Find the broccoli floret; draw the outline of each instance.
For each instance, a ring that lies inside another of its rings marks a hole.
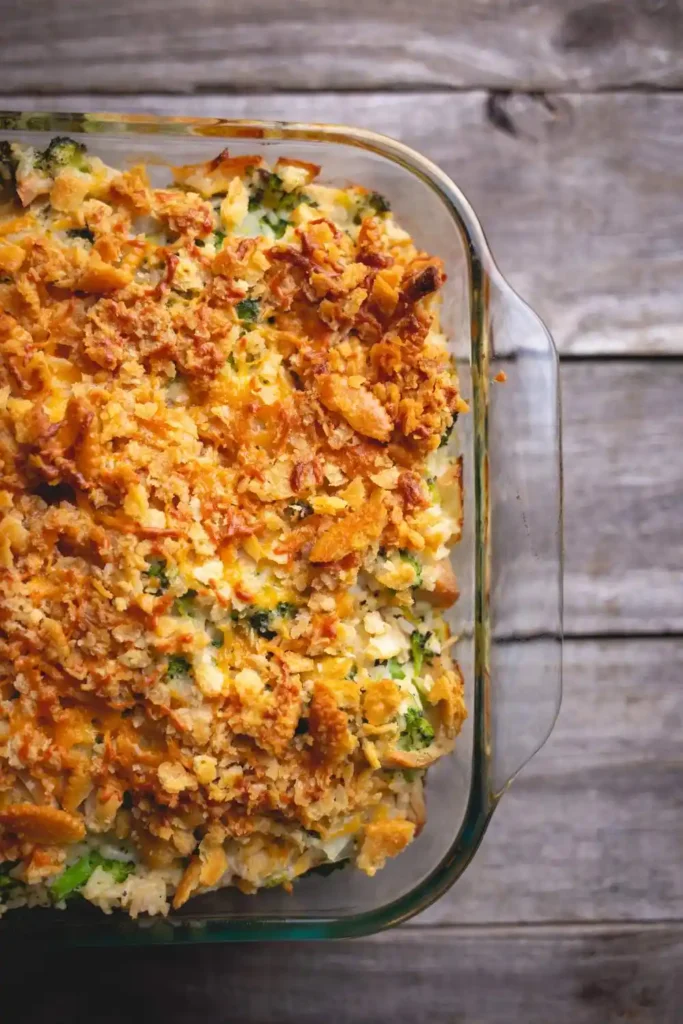
[[[119,883],[126,880],[134,868],[134,863],[110,859],[103,859],[102,863],[99,865],[110,874],[112,875],[115,882]]]
[[[387,663],[390,676],[393,679],[405,679],[405,672],[402,667],[398,662],[396,658],[391,658]]]
[[[371,192],[367,197],[367,203],[375,213],[380,214],[390,212],[391,206],[388,200],[378,192]]]
[[[14,189],[16,185],[16,172],[18,163],[18,159],[14,151],[12,144],[6,141],[0,141],[0,187],[8,189]]]
[[[401,734],[400,745],[406,750],[419,749],[428,746],[434,739],[434,729],[424,715],[417,708],[409,707],[405,714],[405,725]]]
[[[76,238],[83,239],[91,243],[94,243],[95,237],[92,231],[87,228],[81,229],[67,229],[67,236],[71,238]]]
[[[296,604],[289,602],[279,602],[275,610],[277,615],[286,618],[291,618],[295,617],[298,611],[298,607]]]
[[[285,212],[289,212],[295,209],[303,201],[303,197],[296,191],[292,191],[283,195],[278,208],[280,213]]]
[[[218,229],[213,232],[213,237],[214,245],[217,250],[221,248],[226,235],[225,231]]]
[[[193,589],[189,589],[181,596],[174,601],[173,607],[173,611],[176,615],[189,616],[193,614],[194,610],[194,600],[197,596],[197,591]]]
[[[173,679],[182,676],[191,674],[192,669],[189,661],[184,656],[178,655],[172,655],[168,661],[166,674],[167,678]]]
[[[416,675],[420,675],[425,660],[430,661],[433,656],[431,652],[425,647],[431,636],[431,632],[423,633],[415,629],[411,635],[411,653]]]
[[[245,323],[254,323],[258,320],[260,309],[260,302],[256,299],[249,299],[247,298],[239,302],[236,307],[236,310],[239,320]]]
[[[447,445],[449,441],[456,423],[458,416],[457,412],[453,414],[451,422],[445,430],[441,436],[439,447],[443,447]]]
[[[146,571],[147,576],[156,583],[158,589],[164,591],[169,587],[170,583],[166,570],[167,564],[165,560],[160,558],[152,558]]]
[[[282,218],[279,218],[273,223],[268,222],[273,232],[276,239],[281,238],[289,225],[288,221]]]
[[[82,171],[89,171],[91,167],[90,163],[86,156],[87,151],[85,145],[67,137],[55,137],[44,151],[36,155],[35,166],[40,169],[49,173],[54,177],[63,168],[70,167]]]
[[[112,875],[115,882],[123,882],[135,867],[133,863],[104,858],[96,851],[91,851],[69,866],[50,886],[50,891],[55,901],[60,901],[84,886],[96,869],[100,867]]]
[[[269,889],[276,888],[290,881],[289,876],[284,872],[272,876],[263,883],[263,888]]]
[[[307,501],[300,499],[296,499],[287,505],[284,511],[285,516],[291,521],[299,521],[313,514],[313,508]]]
[[[0,893],[4,890],[11,888],[14,886],[23,884],[18,880],[11,877],[9,873],[20,861],[12,861],[0,862]]]
[[[391,208],[389,201],[379,193],[375,192],[371,192],[363,196],[354,218],[355,224],[360,224],[364,217],[372,214],[379,215],[390,212]]]
[[[394,657],[390,659],[376,659],[374,663],[377,666],[386,666],[390,676],[393,679],[405,679],[405,673],[402,667],[399,663],[397,659]]]
[[[270,172],[267,176],[263,191],[262,200],[262,204],[272,209],[279,209],[287,194],[285,191],[282,179],[275,172]]]
[[[269,611],[261,609],[251,613],[248,617],[248,622],[251,628],[260,636],[266,639],[272,639],[277,636],[277,632],[270,627],[271,615],[273,614]]]
[[[410,564],[415,572],[415,582],[410,586],[415,587],[420,587],[423,581],[422,574],[422,565],[416,556],[407,550],[400,550],[399,554],[402,560]]]

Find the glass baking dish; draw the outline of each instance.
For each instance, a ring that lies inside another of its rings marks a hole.
[[[456,653],[465,675],[469,717],[452,754],[430,769],[427,786],[428,821],[418,840],[373,879],[349,870],[300,880],[291,895],[277,889],[246,896],[231,888],[196,898],[173,917],[134,922],[120,913],[107,917],[87,905],[62,911],[12,911],[0,921],[0,939],[86,944],[334,938],[366,934],[397,924],[429,906],[453,884],[475,854],[497,802],[512,778],[549,737],[561,700],[562,569],[562,510],[560,404],[557,355],[548,332],[536,314],[517,296],[496,267],[479,223],[465,197],[440,169],[406,145],[368,131],[333,125],[153,117],[140,115],[0,113],[0,138],[42,146],[54,133],[80,137],[93,152],[115,167],[148,160],[155,185],[168,179],[167,165],[205,161],[227,146],[233,155],[257,152],[274,162],[281,154],[322,164],[322,182],[359,183],[388,197],[399,221],[423,248],[443,258],[448,273],[441,320],[454,348],[463,394],[471,400],[472,413],[459,419],[458,430],[465,468],[465,531],[452,556],[462,591],[451,621],[460,638]],[[493,381],[502,370],[507,380]]]

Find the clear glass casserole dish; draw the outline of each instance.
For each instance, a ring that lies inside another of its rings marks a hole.
[[[15,911],[0,920],[0,937],[85,944],[333,938],[366,934],[397,924],[429,906],[453,884],[475,853],[498,801],[511,779],[548,738],[558,712],[561,696],[562,572],[562,489],[558,360],[552,341],[542,322],[514,292],[497,269],[480,226],[465,197],[441,170],[407,146],[371,132],[339,126],[95,114],[38,114],[0,113],[0,139],[42,146],[56,133],[80,138],[109,165],[121,167],[145,159],[163,183],[167,165],[207,161],[228,145],[232,154],[261,153],[273,162],[281,155],[322,164],[321,182],[343,185],[352,181],[388,196],[400,222],[422,248],[443,258],[448,273],[441,319],[455,354],[463,394],[471,401],[472,413],[459,419],[458,438],[465,466],[465,530],[452,558],[462,593],[450,620],[460,637],[456,653],[465,677],[469,717],[453,752],[430,769],[427,785],[428,819],[420,838],[373,879],[351,870],[299,880],[291,896],[278,888],[249,897],[229,888],[197,898],[168,919],[135,922],[120,914],[107,917],[90,907],[56,911]],[[492,380],[502,370],[506,381]]]

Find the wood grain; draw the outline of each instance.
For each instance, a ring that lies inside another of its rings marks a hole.
[[[543,750],[526,766],[502,798],[475,859],[449,893],[409,925],[483,925],[520,922],[535,923],[683,919],[683,876],[680,870],[680,851],[683,846],[683,688],[683,648],[679,641],[614,639],[606,641],[569,641],[565,644],[563,705],[553,733]]]
[[[275,0],[234,0],[228,4],[213,0],[116,0],[108,5],[79,0],[53,0],[35,7],[12,2],[4,4],[0,62],[6,92],[80,90],[95,92],[190,92],[197,89],[241,90],[405,88],[419,86],[468,88],[487,87],[529,90],[570,88],[583,90],[644,84],[673,87],[683,82],[680,49],[683,36],[683,14],[677,0],[644,3],[637,0],[434,0],[417,5],[409,0],[353,0],[341,7],[332,0],[301,0],[287,5]]]
[[[683,990],[680,967],[683,956],[683,930],[680,926],[628,927],[611,926],[580,930],[570,928],[457,930],[425,929],[417,935],[408,930],[356,942],[246,945],[137,950],[87,949],[64,954],[57,951],[45,958],[4,952],[3,1005],[20,1007],[19,1024],[91,1024],[95,1002],[97,1024],[148,1021],[152,999],[157,1016],[179,1024],[202,1024],[206,1021],[270,1024],[317,1024],[324,1019],[339,1024],[392,1024],[403,1019],[422,1024],[568,1024],[678,1024]]]
[[[680,439],[683,435],[683,364],[664,360],[628,363],[610,362],[594,365],[589,362],[563,364],[562,371],[565,486],[565,628],[569,634],[683,632],[683,595],[680,584],[681,537],[679,512],[683,506],[683,465],[680,454]]]
[[[47,99],[28,96],[5,97],[4,104],[16,109],[121,110],[227,117],[254,117],[353,123],[398,137],[441,164],[467,194],[481,218],[503,272],[547,322],[562,352],[573,354],[683,354],[683,292],[680,287],[683,236],[683,94],[630,94],[497,97],[478,92],[465,94],[333,94],[273,96],[118,97],[64,96]]]

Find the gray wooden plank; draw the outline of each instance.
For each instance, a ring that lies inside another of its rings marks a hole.
[[[645,84],[672,87],[682,84],[683,74],[679,57],[683,33],[683,15],[678,1],[641,3],[636,0],[489,0],[434,0],[416,6],[411,0],[356,0],[341,7],[332,0],[302,0],[288,5],[275,0],[237,0],[226,5],[211,0],[117,1],[107,4],[53,0],[35,8],[16,3],[4,4],[0,61],[6,91],[58,91],[67,89],[103,92],[222,90],[261,90],[433,86],[517,88],[528,90],[568,88],[589,89]]]
[[[152,999],[156,1017],[180,1024],[197,1024],[209,1020],[257,1024],[315,1024],[324,1019],[339,1024],[380,1024],[410,1019],[418,1024],[613,1024],[676,1024],[680,1019],[683,984],[680,967],[683,956],[683,929],[679,926],[662,927],[558,928],[489,930],[427,929],[417,935],[407,930],[356,942],[242,945],[139,950],[82,950],[66,954],[55,951],[45,958],[4,952],[3,1003],[19,1009],[21,1024],[82,1023],[93,1021],[93,1004],[99,1024],[148,1019]]]
[[[680,439],[683,435],[683,365],[665,360],[629,363],[609,362],[597,366],[587,362],[562,365],[565,487],[565,626],[568,633],[622,632],[627,633],[683,632],[683,594],[680,573],[683,545],[679,515],[683,504],[683,464],[680,457]]]
[[[353,123],[398,137],[438,162],[465,191],[479,214],[500,265],[512,283],[548,323],[562,352],[577,354],[683,354],[683,294],[680,283],[683,236],[683,94],[621,94],[493,97],[477,92],[463,94],[340,94],[248,96],[136,96],[96,97],[78,94],[47,99],[34,96],[6,96],[3,103],[15,109],[122,110],[227,117],[256,117]]]
[[[503,796],[476,857],[449,893],[407,926],[571,922],[683,919],[683,878],[680,868],[680,851],[683,846],[683,688],[683,646],[678,640],[614,640],[565,642],[564,701],[555,729],[545,747],[522,771]]]

